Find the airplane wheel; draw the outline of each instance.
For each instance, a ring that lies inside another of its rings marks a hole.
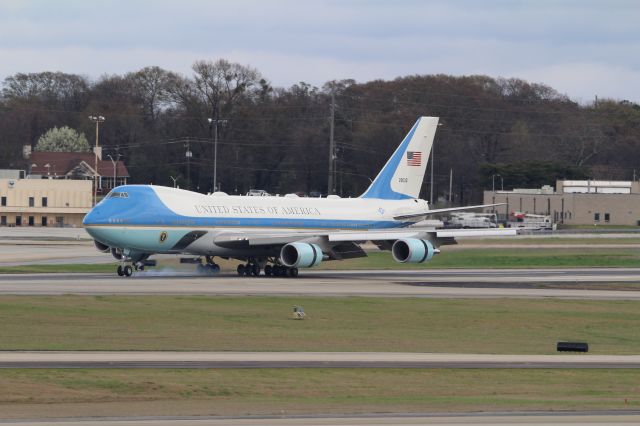
[[[252,272],[252,269],[250,264],[245,264],[244,267],[244,272],[245,276],[250,276]]]
[[[283,266],[278,265],[278,266],[275,267],[275,276],[281,277],[286,275],[286,268]]]
[[[266,265],[264,269],[265,276],[272,276],[272,266],[270,265]]]
[[[245,266],[243,264],[239,264],[241,265],[238,265],[237,270],[238,275],[240,276],[244,275],[245,271]]]
[[[255,264],[254,264],[252,265],[251,266],[251,274],[254,276],[259,276],[260,274],[260,269],[259,265]]]
[[[289,271],[289,276],[294,278],[298,276],[299,273],[298,268],[290,268]]]
[[[121,277],[124,276],[124,273],[122,265],[119,265],[117,268],[117,275]]]
[[[124,267],[124,275],[128,277],[132,276],[133,272],[133,268],[129,265],[128,265]]]
[[[213,264],[212,267],[212,271],[214,274],[218,274],[220,271],[220,266],[217,264]]]
[[[196,266],[196,270],[198,274],[204,274],[206,270],[204,266],[205,265],[199,264]]]

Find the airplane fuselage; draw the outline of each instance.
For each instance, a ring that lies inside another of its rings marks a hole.
[[[221,234],[250,232],[255,235],[271,233],[275,230],[283,234],[319,230],[342,230],[363,231],[406,227],[414,222],[394,220],[395,215],[427,210],[427,202],[415,199],[392,200],[353,198],[311,198],[291,196],[278,197],[270,196],[257,197],[247,196],[207,195],[168,187],[140,185],[127,185],[115,189],[86,216],[84,225],[88,233],[103,244],[148,253],[178,253],[182,252],[218,256],[233,256],[244,250],[214,243]],[[269,247],[263,247],[263,251],[255,255],[268,253]]]

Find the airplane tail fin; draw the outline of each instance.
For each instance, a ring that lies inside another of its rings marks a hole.
[[[373,198],[391,200],[418,198],[426,169],[427,163],[431,150],[439,117],[420,117],[367,190],[362,194],[360,198]]]

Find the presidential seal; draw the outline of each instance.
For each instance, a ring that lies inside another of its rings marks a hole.
[[[164,243],[166,241],[168,234],[167,236],[167,232],[163,232],[165,231],[161,232],[159,239],[160,243]]]

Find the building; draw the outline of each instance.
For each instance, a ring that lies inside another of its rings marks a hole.
[[[38,151],[32,152],[27,145],[23,151],[27,162],[29,176],[33,179],[43,178],[48,179],[72,179],[79,180],[84,179],[93,181],[95,174],[96,157],[94,153],[86,152],[44,152]],[[123,161],[112,161],[111,157],[103,161],[100,150],[98,150],[97,175],[97,194],[106,194],[115,186],[126,184],[129,177],[128,171]]]
[[[484,210],[498,213],[499,220],[505,221],[510,213],[519,212],[546,215],[551,216],[555,223],[571,225],[596,225],[600,224],[640,226],[640,182],[632,181],[598,181],[592,180],[578,181],[557,181],[555,192],[552,186],[545,186],[539,189],[515,189],[511,191],[484,191],[484,204],[505,203],[505,205]]]
[[[81,226],[83,218],[92,206],[92,181],[88,180],[0,178],[0,226],[58,226]]]

